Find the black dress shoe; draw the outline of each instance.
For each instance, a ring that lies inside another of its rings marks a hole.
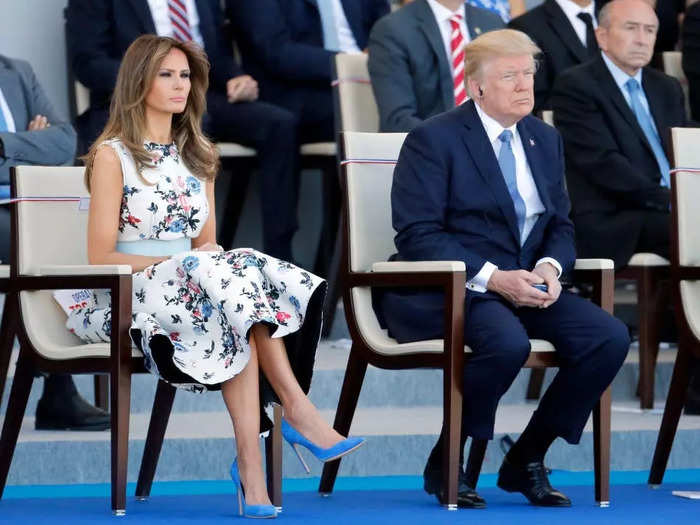
[[[49,396],[45,395],[39,400],[36,411],[35,428],[39,430],[69,430],[100,431],[110,429],[110,414],[90,404],[76,391],[61,396],[55,395]]]
[[[458,494],[457,502],[459,508],[486,508],[486,502],[475,490],[466,483],[466,475],[460,465],[459,471]],[[444,491],[442,487],[442,472],[440,468],[433,467],[429,462],[426,466],[423,476],[424,478],[424,489],[428,494],[435,495],[441,504],[445,501]]]
[[[571,506],[571,502],[567,496],[552,487],[549,482],[545,468],[542,462],[535,462],[522,466],[513,465],[505,458],[498,474],[497,486],[508,492],[522,492],[533,505],[551,507],[566,507]]]

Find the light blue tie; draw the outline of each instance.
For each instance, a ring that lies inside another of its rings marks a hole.
[[[322,24],[324,43],[324,49],[331,51],[340,51],[340,45],[338,33],[335,20],[335,16],[333,6],[335,0],[316,0],[320,15]]]
[[[658,133],[654,126],[650,115],[643,107],[640,97],[640,85],[636,79],[630,78],[625,84],[630,96],[630,105],[633,112],[651,147],[658,165],[661,175],[661,186],[670,187],[670,167],[662,146]]]
[[[526,215],[526,208],[525,203],[517,188],[516,169],[515,159],[512,147],[512,143],[513,133],[509,130],[504,130],[498,137],[502,143],[498,157],[498,162],[512,200],[514,205],[521,245],[524,243],[523,234]]]
[[[6,119],[4,115],[4,113],[0,107],[0,132],[8,131],[8,127]]]

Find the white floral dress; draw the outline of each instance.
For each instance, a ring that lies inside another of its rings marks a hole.
[[[250,327],[260,322],[267,325],[273,337],[296,335],[286,345],[293,369],[303,389],[308,391],[321,324],[321,313],[326,284],[323,280],[293,265],[251,249],[244,248],[221,252],[184,251],[133,275],[133,310],[131,336],[134,343],[144,354],[147,369],[172,384],[194,391],[220,387],[221,383],[235,376],[247,365],[250,353],[248,339]],[[145,147],[153,157],[154,167],[145,169],[139,177],[130,153],[117,139],[105,142],[114,149],[120,158],[124,182],[117,247],[124,244],[139,247],[155,240],[175,241],[198,236],[209,214],[204,182],[194,177],[181,160],[176,146],[146,143]],[[66,327],[86,342],[109,342],[111,326],[111,314],[108,291],[95,290],[93,294],[94,304],[69,315]]]

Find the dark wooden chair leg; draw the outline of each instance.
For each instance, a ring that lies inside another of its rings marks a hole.
[[[666,403],[652,462],[648,483],[653,486],[657,486],[662,483],[681,413],[686,400],[688,386],[691,378],[691,371],[696,361],[690,354],[690,346],[681,339]]]
[[[274,426],[265,440],[266,456],[267,489],[272,503],[280,512],[282,508],[282,437],[281,430],[282,406],[275,404],[273,407],[273,412]]]
[[[530,372],[530,377],[527,390],[526,397],[527,400],[538,400],[540,397],[545,375],[546,369],[540,368],[532,368]]]
[[[483,463],[488,443],[488,440],[478,440],[472,439],[466,466],[466,484],[472,488],[476,489],[480,473]]]
[[[658,330],[659,314],[657,305],[658,301],[658,283],[656,279],[657,275],[649,268],[643,268],[640,279],[637,280],[638,292],[639,326],[639,386],[640,408],[645,409],[653,409],[654,397],[654,378],[656,357],[658,352]]]
[[[359,351],[353,347],[349,357],[333,428],[341,434],[346,436],[349,432],[367,367],[367,362],[359,356]],[[323,464],[324,465],[319,486],[319,493],[328,494],[332,492],[340,464],[340,459]]]
[[[176,392],[176,388],[159,379],[155,396],[146,440],[135,494],[137,499],[144,500],[149,497],[157,465]]]
[[[109,376],[104,374],[96,374],[94,377],[94,384],[95,406],[103,410],[107,411],[109,406]]]
[[[5,303],[0,326],[0,402],[1,404],[9,370],[9,366],[17,328],[18,316],[18,306],[15,294],[6,294]]]
[[[30,359],[20,351],[20,355],[15,372],[1,436],[0,437],[0,498],[2,498],[17,441],[34,377],[34,366]]]
[[[595,498],[601,507],[608,507],[610,500],[610,454],[611,432],[611,391],[609,386],[603,393],[593,412],[594,465],[595,485]]]

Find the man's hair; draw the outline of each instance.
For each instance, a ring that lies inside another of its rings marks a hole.
[[[480,74],[485,63],[495,58],[506,56],[530,55],[534,57],[542,52],[529,36],[520,31],[509,29],[503,29],[488,32],[481,35],[465,46],[465,81]]]
[[[605,28],[609,28],[611,19],[611,13],[614,8],[614,4],[618,3],[618,0],[614,0],[607,3],[600,9],[598,16],[598,25]],[[655,2],[653,2],[650,0],[643,0],[648,4],[654,9]]]

